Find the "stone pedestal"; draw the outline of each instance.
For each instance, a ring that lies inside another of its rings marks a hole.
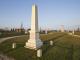
[[[38,10],[36,5],[32,5],[32,13],[31,22],[31,26],[30,37],[28,41],[28,43],[27,41],[25,47],[28,48],[32,49],[36,49],[40,48],[43,44],[41,40],[40,41],[39,36],[38,23]]]

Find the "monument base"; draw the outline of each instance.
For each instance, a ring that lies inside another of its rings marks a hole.
[[[34,40],[30,39],[30,40],[27,41],[29,42],[26,42],[25,48],[34,49],[36,50],[40,48],[43,44],[41,40],[40,39],[36,40]]]

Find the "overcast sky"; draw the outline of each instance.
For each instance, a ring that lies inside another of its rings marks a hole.
[[[44,27],[55,28],[57,26],[63,25],[67,26],[80,25],[80,0],[0,0],[0,27],[20,27],[21,23],[23,23],[23,26],[26,27],[30,27],[31,18],[31,14],[32,4],[36,4],[38,7],[38,13],[39,27],[40,25],[43,29]]]

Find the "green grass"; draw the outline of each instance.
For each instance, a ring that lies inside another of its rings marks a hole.
[[[1,34],[0,33],[0,38],[9,37],[22,35],[26,35],[24,33],[20,32],[5,32]]]
[[[67,35],[66,33],[54,32],[53,33],[47,34],[48,35],[42,34],[40,36],[41,40],[45,43],[44,44],[41,49],[43,50],[43,56],[40,58],[39,59],[36,55],[36,51],[35,50],[31,50],[26,48],[24,48],[25,43],[29,38],[29,36],[28,35],[21,37],[14,38],[6,41],[0,44],[0,53],[3,53],[10,57],[12,57],[16,59],[17,60],[80,60],[80,38]],[[17,47],[14,49],[10,48],[12,47],[12,43],[15,42],[17,43]],[[50,46],[49,43],[50,40],[53,40],[54,43],[53,46]]]
[[[75,32],[75,35],[80,35],[80,32]]]

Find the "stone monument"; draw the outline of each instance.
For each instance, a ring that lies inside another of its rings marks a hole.
[[[72,31],[72,35],[74,35],[74,28]]]
[[[36,4],[32,5],[32,11],[31,24],[30,37],[28,41],[28,43],[27,41],[25,47],[31,49],[35,49],[35,50],[39,48],[43,45],[43,42],[39,39],[39,35],[38,22],[38,9],[36,5],[34,5]]]
[[[61,25],[61,29],[60,27],[61,32],[64,32],[64,25]]]
[[[45,34],[48,34],[48,32],[46,28],[45,30]]]

